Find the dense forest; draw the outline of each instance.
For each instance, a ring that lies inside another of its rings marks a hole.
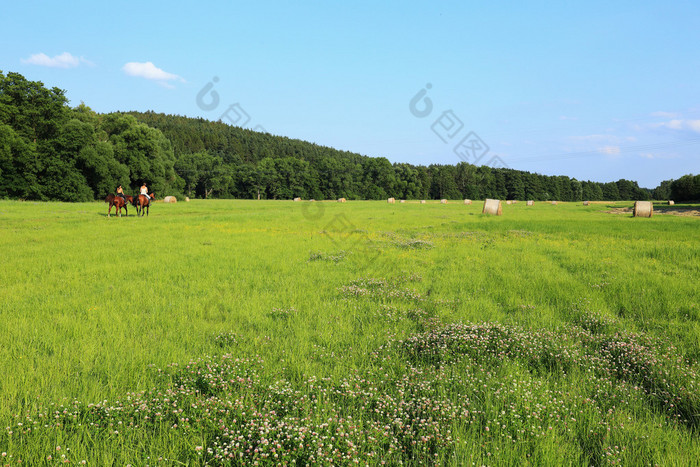
[[[548,176],[516,170],[466,164],[417,166],[392,162],[382,157],[371,157],[201,119],[146,112],[98,114],[84,104],[71,108],[62,89],[47,89],[42,83],[30,81],[18,73],[0,73],[0,198],[73,201],[87,201],[103,198],[121,184],[131,193],[144,181],[156,194],[210,198],[290,199],[295,197],[322,199],[383,199],[389,197],[408,199],[481,199],[485,198],[575,201],[586,200],[617,200],[670,199],[684,201],[700,199],[700,175],[688,175],[663,182],[653,190],[640,188],[636,182],[623,179],[606,183],[580,181],[564,176]]]

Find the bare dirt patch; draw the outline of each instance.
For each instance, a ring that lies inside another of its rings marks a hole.
[[[690,217],[700,217],[700,210],[694,207],[674,207],[670,206],[658,207],[654,206],[654,214],[663,214]],[[633,209],[630,207],[622,207],[620,208],[612,208],[609,210],[603,212],[614,214],[621,214],[632,213]]]
[[[668,214],[680,216],[695,216],[700,217],[700,211],[696,207],[688,208],[680,207],[664,206],[666,207],[654,208],[654,214]]]

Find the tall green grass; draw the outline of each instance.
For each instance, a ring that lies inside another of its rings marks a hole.
[[[700,218],[661,215],[646,220],[607,211],[632,203],[584,205],[573,203],[504,206],[502,217],[482,216],[480,205],[359,202],[199,201],[155,205],[148,218],[106,218],[106,205],[0,201],[0,369],[0,464],[37,464],[85,461],[92,465],[123,464],[330,463],[420,463],[513,465],[572,464],[691,464],[699,458],[700,390],[697,371],[700,354]]]

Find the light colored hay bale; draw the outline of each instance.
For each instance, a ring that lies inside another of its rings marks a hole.
[[[472,200],[470,199],[464,199],[464,204],[466,205],[470,205],[472,204]]]
[[[301,200],[301,198],[299,197],[297,197],[292,201],[296,202],[300,202]]]
[[[402,199],[401,201],[400,199],[400,203],[406,203],[406,200]]]
[[[512,200],[507,200],[506,203],[507,205],[511,205],[512,204]]]
[[[447,204],[447,199],[441,199],[440,202],[442,204]]]
[[[516,200],[512,200],[513,205],[514,204],[517,204],[519,202]]]
[[[340,203],[345,203],[346,201],[346,199],[344,198],[340,198],[336,201]]]
[[[672,206],[676,203],[672,200],[669,200],[668,203],[669,206]]]
[[[395,198],[391,197],[393,198],[388,198],[387,201],[389,204],[395,204]]]
[[[496,215],[498,216],[502,215],[502,208],[500,200],[492,199],[486,199],[483,207],[482,214]]]
[[[308,201],[313,202],[315,201],[315,199],[311,199]]]
[[[426,200],[422,200],[421,199],[420,204],[426,204]]]
[[[633,214],[634,217],[645,217],[650,218],[653,214],[653,206],[652,202],[648,201],[636,201],[634,205],[634,209]]]
[[[589,201],[585,201],[584,200],[583,205],[586,206],[590,205],[590,202]]]
[[[551,201],[552,206],[553,205],[557,205],[557,201]]]
[[[189,197],[185,197],[185,202],[189,202],[190,200],[190,198]]]
[[[177,201],[176,197],[172,196],[165,196],[163,199],[164,202],[167,203],[176,203]]]
[[[534,200],[528,200],[526,204],[528,206],[533,206],[534,204]]]

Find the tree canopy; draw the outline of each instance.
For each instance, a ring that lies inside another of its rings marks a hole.
[[[700,199],[700,176],[687,175],[675,180],[664,181],[654,190],[640,188],[636,182],[622,179],[615,182],[580,181],[566,176],[549,176],[511,169],[472,165],[462,162],[455,165],[432,164],[427,166],[391,162],[383,157],[370,157],[294,139],[254,131],[217,122],[151,112],[120,112],[99,115],[84,104],[71,108],[62,89],[47,89],[42,83],[30,81],[18,73],[0,71],[0,197],[41,200],[84,201],[103,198],[119,185],[134,192],[144,182],[157,194],[193,197],[287,199],[296,197],[322,199],[382,199],[390,197],[406,199],[481,199],[485,198],[575,201],[586,200],[618,200],[673,199],[684,201]]]

